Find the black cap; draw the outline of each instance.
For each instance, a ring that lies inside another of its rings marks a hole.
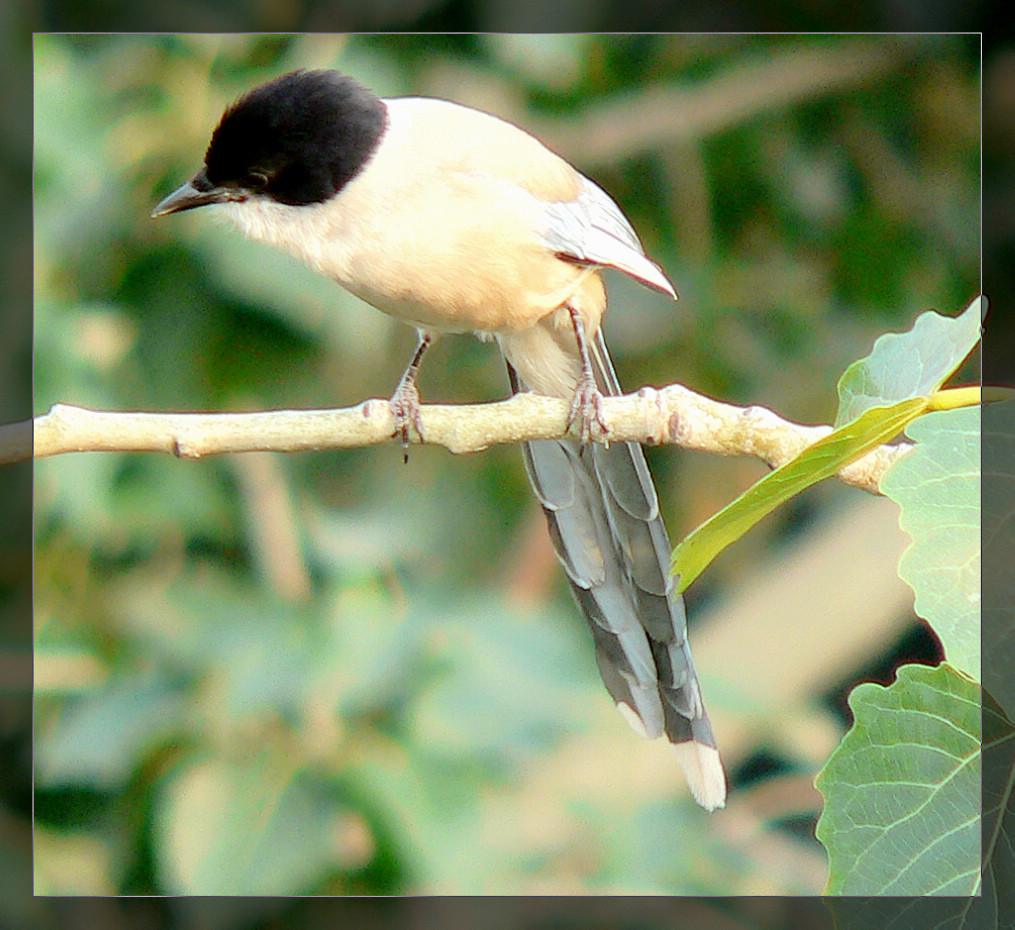
[[[212,136],[205,157],[205,166],[194,179],[163,200],[153,211],[153,217],[214,203],[242,200],[256,193],[289,205],[320,204],[335,195],[362,170],[378,146],[387,126],[387,112],[380,98],[348,76],[331,70],[298,70],[249,91],[226,110]]]

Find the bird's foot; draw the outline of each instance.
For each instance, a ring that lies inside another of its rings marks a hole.
[[[582,443],[588,443],[590,439],[604,436],[609,432],[603,416],[603,395],[590,372],[582,374],[572,400],[568,420],[569,429],[577,420],[580,426],[580,438]]]
[[[409,434],[410,427],[414,429],[420,440],[423,441],[420,395],[417,387],[413,380],[403,378],[396,389],[389,402],[390,408],[395,421],[395,430],[392,437],[400,437],[403,451],[404,461],[408,463]]]

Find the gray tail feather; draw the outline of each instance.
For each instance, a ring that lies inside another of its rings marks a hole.
[[[522,444],[529,477],[546,515],[553,545],[571,584],[576,600],[592,631],[599,668],[606,687],[618,705],[626,705],[625,716],[650,739],[664,735],[673,743],[695,751],[679,753],[695,797],[708,810],[724,804],[726,785],[712,729],[702,698],[687,639],[685,607],[669,572],[671,547],[659,510],[655,489],[640,444],[623,442],[582,446],[574,440],[540,440]],[[620,394],[619,385],[600,332],[593,353],[597,379],[604,394]],[[517,374],[508,366],[514,390],[520,389]]]

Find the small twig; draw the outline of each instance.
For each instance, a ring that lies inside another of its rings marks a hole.
[[[387,400],[369,400],[355,407],[329,410],[281,410],[247,413],[151,413],[98,411],[59,403],[34,421],[34,458],[71,452],[98,451],[164,452],[187,458],[226,453],[258,451],[285,452],[362,447],[391,441],[396,425]],[[668,444],[725,455],[756,456],[774,467],[785,463],[832,430],[827,426],[805,426],[787,421],[764,407],[739,407],[714,401],[677,384],[660,389],[644,388],[636,394],[603,398],[603,417],[611,441],[635,441],[650,445]],[[492,445],[526,440],[559,438],[567,435],[568,402],[532,394],[521,394],[501,402],[476,405],[423,405],[422,425],[427,444],[440,445],[457,454],[480,451]],[[882,446],[840,472],[842,481],[875,493],[879,477],[910,444]],[[27,460],[32,454],[30,422],[0,426],[0,464]]]

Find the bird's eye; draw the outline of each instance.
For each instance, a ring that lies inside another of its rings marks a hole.
[[[264,190],[268,185],[269,181],[269,177],[268,173],[262,170],[255,169],[250,172],[247,179],[249,187],[254,190]]]

